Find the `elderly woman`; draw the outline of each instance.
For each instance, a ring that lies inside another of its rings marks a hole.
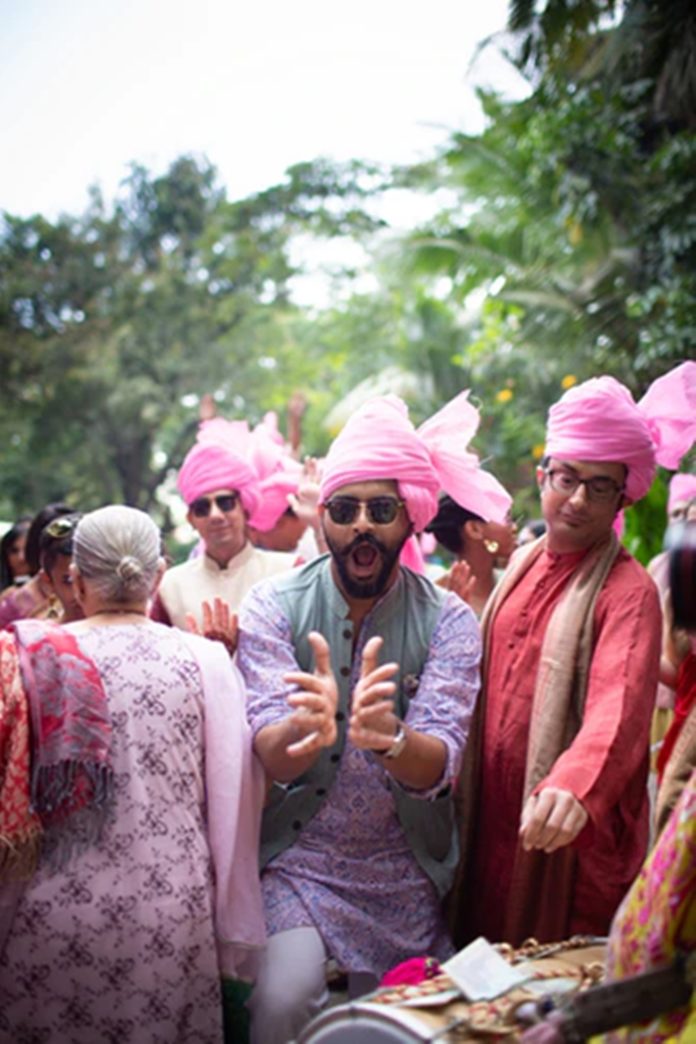
[[[29,620],[14,624],[14,634],[0,635],[0,875],[0,934],[8,936],[0,962],[0,1040],[100,1041],[214,1044],[223,1040],[220,973],[239,974],[251,951],[264,943],[264,930],[256,863],[263,777],[252,757],[241,681],[221,645],[150,621],[146,606],[162,569],[158,529],[144,513],[125,507],[107,507],[84,516],[74,534],[74,585],[86,619],[64,626]],[[25,887],[7,883],[9,878],[31,874]]]

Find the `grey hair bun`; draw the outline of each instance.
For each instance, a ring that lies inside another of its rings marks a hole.
[[[145,601],[152,592],[161,562],[159,529],[147,514],[137,509],[119,505],[111,505],[85,515],[80,522],[75,533],[73,548],[74,560],[83,578],[91,583],[93,589],[105,602],[130,604]]]
[[[126,555],[121,561],[116,568],[116,572],[119,578],[127,585],[139,582],[143,575],[143,567],[140,561],[132,556]]]

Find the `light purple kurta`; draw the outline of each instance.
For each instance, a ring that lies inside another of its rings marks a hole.
[[[357,749],[347,740],[335,781],[324,804],[302,831],[294,844],[274,858],[261,876],[268,934],[303,926],[316,926],[330,955],[347,971],[363,971],[378,975],[407,957],[426,954],[444,958],[453,951],[444,926],[436,889],[414,857],[398,819],[386,769],[372,753]],[[406,722],[416,730],[439,737],[448,748],[444,779],[430,792],[421,794],[425,801],[457,774],[478,689],[479,634],[477,621],[468,606],[452,594],[446,600],[433,633],[417,691],[411,699]],[[296,668],[289,623],[269,584],[257,585],[243,605],[238,660],[248,691],[247,713],[253,732],[288,715],[286,699],[289,690],[281,675]],[[351,684],[356,683],[369,624],[368,615],[355,648]]]
[[[223,1039],[219,965],[216,951],[214,869],[208,837],[209,815],[207,788],[212,777],[204,746],[206,722],[205,669],[229,683],[228,698],[243,700],[235,674],[220,647],[155,623],[98,627],[77,635],[81,650],[98,665],[112,718],[116,806],[100,841],[76,857],[63,871],[39,871],[21,899],[0,966],[0,1040],[136,1044],[219,1044]]]

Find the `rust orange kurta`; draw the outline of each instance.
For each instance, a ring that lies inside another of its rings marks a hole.
[[[642,863],[648,840],[648,800],[646,788],[649,728],[658,673],[660,642],[660,609],[655,585],[644,570],[622,549],[597,600],[594,616],[593,652],[582,726],[539,787],[552,786],[570,790],[584,805],[591,819],[574,843],[576,856],[570,909],[555,912],[553,927],[542,912],[526,933],[543,940],[558,938],[560,912],[561,933],[606,934],[614,912]],[[464,905],[469,909],[463,939],[482,934],[492,941],[522,942],[508,936],[512,906],[526,903],[527,896],[512,893],[512,870],[516,856],[531,712],[538,662],[546,626],[567,582],[585,553],[559,555],[545,550],[504,601],[493,621],[487,676],[480,781],[474,796],[475,822],[470,851],[472,872]],[[543,902],[553,908],[553,874]],[[555,858],[541,854],[541,861]]]

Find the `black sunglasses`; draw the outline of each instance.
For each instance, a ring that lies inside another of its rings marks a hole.
[[[224,513],[233,511],[239,500],[239,495],[236,491],[228,494],[222,494],[212,497],[200,497],[194,500],[190,505],[190,510],[194,517],[202,518],[210,516],[213,501],[219,510]]]
[[[338,525],[348,525],[354,522],[359,513],[361,506],[365,505],[369,520],[375,525],[388,525],[395,520],[400,509],[404,505],[404,501],[392,496],[379,496],[363,500],[348,496],[337,496],[328,500],[325,505],[332,522]]]

